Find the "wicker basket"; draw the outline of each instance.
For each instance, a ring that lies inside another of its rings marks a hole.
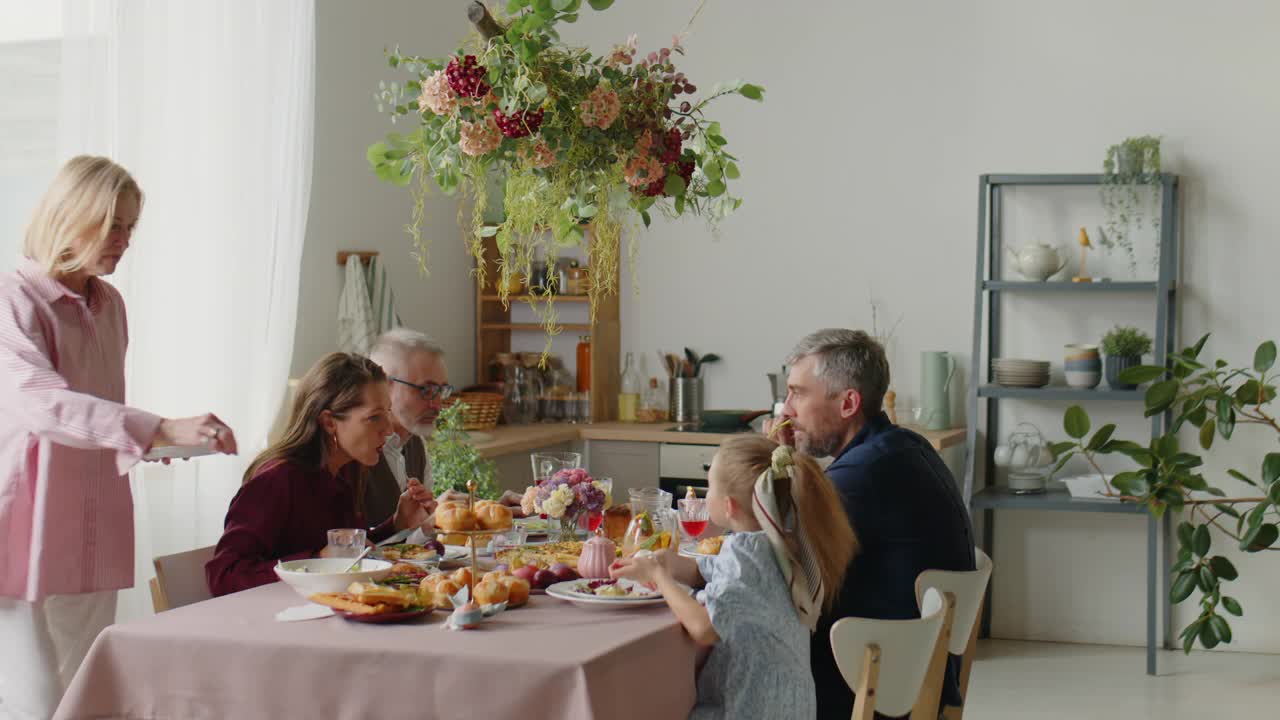
[[[488,430],[496,427],[502,412],[503,398],[501,394],[481,392],[462,392],[449,398],[444,402],[444,407],[449,407],[459,402],[464,403],[467,407],[463,414],[463,429],[468,431],[475,430]]]

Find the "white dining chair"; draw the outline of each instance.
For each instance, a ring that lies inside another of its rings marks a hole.
[[[209,546],[181,553],[156,557],[153,560],[156,576],[152,581],[151,589],[154,609],[158,613],[211,598],[205,573],[205,565],[213,557],[215,546]]]
[[[845,681],[856,694],[852,720],[872,720],[876,712],[897,717],[910,712],[917,703],[946,615],[946,599],[938,590],[930,590],[925,593],[926,611],[919,620],[886,620],[851,617],[838,620],[829,633],[836,663]]]
[[[913,714],[913,720],[937,720],[948,654],[962,656],[962,662],[959,680],[961,699],[967,699],[967,690],[982,609],[993,566],[990,557],[979,548],[975,548],[975,571],[926,570],[919,575],[916,582],[917,600],[923,612],[926,596],[931,588],[955,597],[954,619],[949,629],[943,632],[947,635],[945,642],[940,641],[921,695],[920,702]],[[948,706],[945,710],[948,720],[959,720],[963,714],[963,707]]]

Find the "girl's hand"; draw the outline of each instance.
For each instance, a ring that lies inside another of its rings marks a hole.
[[[429,520],[436,507],[436,503],[431,490],[422,485],[416,478],[410,478],[406,489],[399,498],[394,523],[397,530],[401,530],[411,527],[420,527]]]
[[[638,555],[628,558],[623,558],[616,561],[610,568],[610,575],[611,579],[627,578],[648,586],[655,586],[661,577],[669,574],[658,557],[651,555],[643,556]]]

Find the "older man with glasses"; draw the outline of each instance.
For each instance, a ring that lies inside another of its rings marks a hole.
[[[394,513],[399,497],[411,478],[418,479],[428,488],[432,487],[431,470],[424,441],[432,432],[443,403],[454,391],[449,384],[443,348],[426,334],[405,328],[396,328],[378,337],[370,352],[370,358],[381,366],[388,376],[392,409],[392,432],[383,448],[383,457],[371,471],[364,495],[365,514],[371,519],[385,518]]]

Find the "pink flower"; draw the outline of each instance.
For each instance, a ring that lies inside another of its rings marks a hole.
[[[647,154],[651,148],[653,143],[652,133],[647,129],[637,140],[635,149],[637,154],[642,156]]]
[[[682,41],[686,33],[680,33],[672,36],[672,40],[671,47],[674,50],[678,50],[682,48]]]
[[[607,61],[608,64],[615,67],[621,65],[630,65],[632,62],[637,50],[637,36],[633,34],[629,36],[625,45],[615,45]]]
[[[557,161],[555,155],[541,138],[534,142],[523,144],[518,148],[518,153],[522,159],[526,161],[531,168],[538,169],[549,167]]]
[[[502,140],[502,135],[492,117],[487,117],[481,122],[462,122],[460,132],[460,147],[465,154],[476,156],[485,154],[497,148]]]
[[[456,94],[449,85],[445,71],[441,70],[436,72],[422,84],[422,92],[418,100],[419,112],[429,110],[437,115],[447,115],[452,113],[456,110],[458,98]]]
[[[663,169],[661,164],[657,159],[644,155],[638,155],[629,161],[624,171],[626,182],[633,187],[641,187],[646,186],[663,177]]]
[[[616,119],[620,111],[620,102],[616,93],[602,85],[596,87],[580,105],[581,119],[584,125],[589,127],[594,126],[603,130],[611,126]]]

